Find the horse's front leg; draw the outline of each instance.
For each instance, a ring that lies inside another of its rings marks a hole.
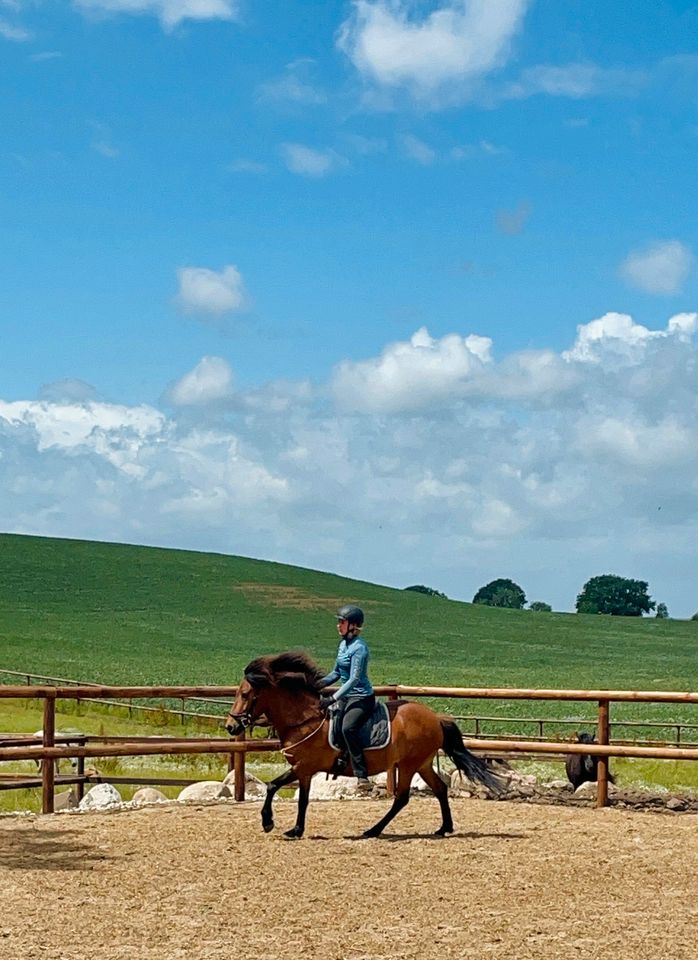
[[[272,810],[272,802],[275,795],[279,789],[287,785],[296,781],[297,775],[294,767],[291,768],[267,784],[267,791],[265,801],[261,811],[262,821],[262,825],[265,832],[270,832],[273,828],[274,824]]]
[[[306,776],[299,779],[299,793],[296,824],[293,828],[285,832],[284,836],[290,839],[300,839],[303,835],[305,827],[305,820],[309,797],[311,777]]]

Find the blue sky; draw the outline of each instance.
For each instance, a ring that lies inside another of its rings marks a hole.
[[[698,241],[698,4],[689,2],[545,0],[305,0],[0,0],[1,139],[0,240],[0,527],[8,531],[136,542],[261,556],[400,586],[421,581],[464,600],[494,576],[513,577],[528,595],[566,611],[589,576],[612,572],[649,581],[651,595],[678,617],[698,611],[698,423],[697,419]]]

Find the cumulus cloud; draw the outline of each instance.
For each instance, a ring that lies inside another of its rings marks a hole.
[[[340,27],[337,44],[366,81],[383,88],[406,90],[417,99],[428,99],[448,89],[448,97],[452,98],[456,87],[462,92],[469,84],[501,66],[507,60],[512,40],[522,23],[530,0],[448,0],[428,14],[412,15],[413,5],[404,0],[354,0],[351,15]]]
[[[322,178],[337,168],[345,165],[346,161],[332,149],[320,150],[297,143],[284,143],[281,148],[283,157],[287,167],[291,172],[314,178]]]
[[[233,392],[233,373],[228,363],[220,357],[207,356],[202,358],[192,370],[187,373],[170,387],[166,395],[169,402],[178,407],[193,406],[202,406],[225,399],[231,396]]]
[[[165,30],[170,30],[185,20],[218,20],[231,21],[237,19],[239,12],[238,0],[73,0],[75,7],[86,13],[147,15],[158,16]]]
[[[630,315],[609,313],[579,326],[568,350],[498,351],[483,333],[454,332],[435,337],[424,329],[364,360],[339,364],[325,383],[280,381],[238,388],[227,359],[206,356],[169,389],[169,414],[153,407],[100,403],[78,384],[52,385],[42,400],[0,402],[0,528],[13,531],[152,543],[265,557],[397,585],[425,581],[453,596],[468,598],[488,579],[510,575],[531,595],[568,610],[586,578],[608,570],[649,580],[651,592],[677,615],[691,615],[698,547],[698,313],[685,312],[652,326],[639,324]]]
[[[245,299],[243,279],[238,269],[233,265],[227,265],[219,272],[203,267],[183,267],[178,270],[179,289],[177,301],[183,312],[195,313],[217,317],[241,309]]]
[[[432,338],[426,328],[421,328],[406,342],[393,343],[385,349],[380,357],[356,363],[346,362],[338,366],[333,379],[333,390],[339,404],[350,409],[390,412],[404,412],[431,406],[447,401],[455,394],[462,393],[472,378],[477,375],[490,360],[491,339],[475,335],[464,337],[457,334],[448,335],[439,340]],[[354,383],[362,385],[360,390],[351,389]]]
[[[645,248],[631,252],[621,264],[620,271],[624,279],[631,285],[647,293],[669,295],[679,293],[693,265],[693,256],[689,248],[676,239],[654,243]]]

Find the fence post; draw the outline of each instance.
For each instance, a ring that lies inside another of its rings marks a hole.
[[[388,797],[394,797],[396,789],[396,780],[395,765],[388,766],[386,773],[386,793]],[[398,698],[397,691],[393,688],[388,695],[388,699],[395,702]]]
[[[42,814],[52,814],[54,810],[55,769],[53,759],[44,757],[42,763]],[[54,690],[47,690],[44,703],[43,720],[43,747],[51,747],[55,745],[55,717],[56,695]]]
[[[234,772],[234,799],[237,801],[244,801],[245,797],[245,751],[236,751],[233,758]],[[234,739],[239,742],[245,741],[245,731]]]
[[[597,808],[605,807],[608,803],[608,774],[609,760],[608,756],[599,756],[597,770]],[[609,741],[609,699],[599,700],[598,727],[598,734],[597,739],[599,744],[608,745]]]

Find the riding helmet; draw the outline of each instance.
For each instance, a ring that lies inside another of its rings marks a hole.
[[[360,608],[354,605],[345,605],[339,609],[336,617],[338,621],[344,619],[346,619],[350,625],[361,627],[364,622],[364,613]]]

